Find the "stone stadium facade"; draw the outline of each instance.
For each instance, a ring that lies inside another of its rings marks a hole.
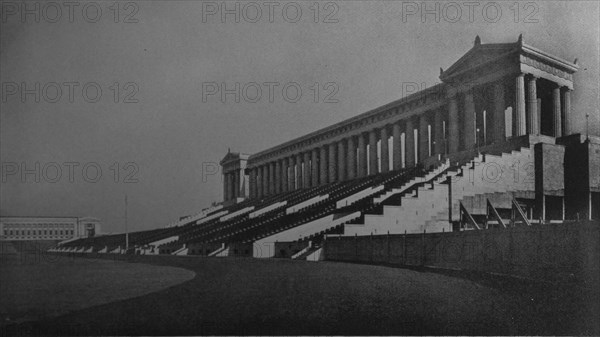
[[[323,259],[323,243],[329,237],[350,237],[474,231],[498,231],[600,219],[600,138],[573,128],[575,115],[571,110],[571,96],[574,89],[573,76],[579,66],[526,44],[521,35],[515,43],[483,44],[477,36],[473,48],[448,69],[439,71],[441,83],[388,104],[304,136],[251,155],[228,152],[221,162],[223,177],[223,202],[163,228],[129,234],[127,247],[125,234],[103,236],[78,240],[59,245],[53,251],[80,252],[220,256],[282,257],[313,260]]]

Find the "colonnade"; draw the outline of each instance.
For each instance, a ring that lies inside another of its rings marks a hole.
[[[223,177],[224,181],[223,186],[224,187],[223,194],[225,200],[229,200],[247,197],[244,194],[244,190],[242,185],[243,181],[243,174],[241,169],[237,169],[232,171],[223,173]]]
[[[402,141],[404,134],[414,134],[414,123],[410,122],[404,123],[398,122],[378,129],[374,129],[356,136],[352,136],[314,148],[305,150],[250,169],[250,197],[260,197],[336,182],[387,172],[391,169],[396,170],[406,167],[412,167],[418,161],[413,150],[414,140]],[[422,119],[419,123],[428,123],[427,119]],[[430,153],[423,153],[422,156],[429,157]],[[408,150],[401,150],[402,146],[408,147]],[[438,123],[442,123],[442,119],[438,119]]]
[[[459,90],[448,90],[443,98],[443,103],[421,113],[394,120],[385,125],[370,129],[327,143],[320,142],[318,146],[305,148],[260,164],[249,165],[250,198],[256,198],[336,182],[412,167],[428,158],[435,157],[439,159],[449,154],[470,150],[495,143],[506,141],[506,137],[541,134],[542,109],[546,117],[550,106],[552,123],[551,136],[559,137],[570,132],[567,124],[570,107],[570,89],[546,80],[540,87],[538,77],[528,74],[517,74],[516,79],[512,77]],[[544,101],[544,95],[538,95],[538,88],[551,91],[551,101]],[[506,115],[507,107],[512,107],[512,114]],[[239,178],[233,180],[234,187]]]
[[[531,74],[519,74],[516,79],[516,94],[515,105],[516,117],[516,135],[518,136],[527,134],[534,135],[544,134],[555,137],[560,137],[564,135],[572,133],[569,123],[569,119],[571,100],[571,89],[548,80],[540,78]],[[551,110],[548,116],[548,124],[552,126],[550,130],[542,130],[542,110]],[[552,93],[549,95],[545,95],[539,92],[541,89]],[[546,96],[552,96],[549,100],[545,99]],[[538,83],[541,81],[545,82],[542,84]],[[546,107],[551,107],[550,109],[546,109]]]

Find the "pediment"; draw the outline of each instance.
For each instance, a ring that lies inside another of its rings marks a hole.
[[[225,156],[221,161],[221,163],[223,163],[231,161],[239,160],[240,158],[240,154],[238,153],[228,152]]]
[[[446,70],[441,72],[440,77],[441,81],[446,81],[457,75],[462,74],[466,72],[473,71],[487,64],[494,64],[506,60],[506,62],[510,61],[513,54],[519,50],[518,44],[512,43],[508,43],[506,44],[477,44],[468,52]]]
[[[220,162],[221,166],[222,165],[230,163],[238,163],[238,166],[243,166],[246,161],[248,160],[249,156],[250,155],[238,152],[232,152],[228,151],[228,152]]]

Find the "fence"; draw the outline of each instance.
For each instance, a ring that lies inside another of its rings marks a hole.
[[[344,237],[328,237],[324,243],[324,260],[416,266],[421,266],[504,274],[546,281],[572,280],[592,285],[598,284],[600,271],[600,223],[591,221],[541,225],[523,228],[476,230],[457,232]]]

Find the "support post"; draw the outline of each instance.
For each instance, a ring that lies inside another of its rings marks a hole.
[[[494,135],[494,141],[498,143],[504,142],[506,137],[505,112],[505,98],[504,83],[496,83],[494,86],[494,97],[493,126],[492,131]]]
[[[475,109],[473,93],[473,89],[469,89],[465,94],[463,124],[464,150],[472,150],[475,146],[476,129],[475,122]]]
[[[414,128],[413,123],[411,118],[406,120],[405,137],[405,156],[406,168],[411,168],[415,166],[415,145]]]
[[[402,160],[401,153],[402,155],[401,146],[401,130],[399,122],[394,123],[392,128],[393,144],[393,170],[400,170],[402,167]]]
[[[319,185],[319,171],[318,158],[319,154],[317,148],[316,148],[311,151],[311,186],[314,187]]]
[[[337,145],[336,143],[332,143],[330,144],[329,145],[329,162],[328,160],[329,168],[328,176],[329,180],[329,183],[332,183],[336,181],[337,175]]]
[[[328,161],[327,150],[326,146],[324,146],[319,149],[319,168],[320,166],[319,181],[320,185],[324,185],[328,183]]]
[[[378,173],[378,169],[377,146],[377,138],[375,130],[371,130],[370,132],[369,130],[369,175],[373,175]]]
[[[454,153],[458,152],[459,144],[459,132],[458,109],[458,105],[456,96],[452,96],[449,100],[449,106],[448,104],[449,114],[448,124],[449,134],[447,137],[449,145],[449,153]]]
[[[346,165],[347,159],[346,155],[345,142],[344,140],[340,140],[337,145],[338,145],[338,161],[337,159],[338,167],[338,181],[345,181],[346,179]]]
[[[381,130],[381,135],[380,133],[381,141],[381,173],[385,173],[389,171],[389,138],[388,133],[387,126],[384,126]]]
[[[352,136],[347,139],[347,178],[350,179],[354,179],[356,176],[356,148],[354,140]]]
[[[537,92],[537,79],[535,76],[531,76],[527,82],[527,112],[528,134],[533,135],[539,135],[539,124]]]
[[[561,102],[561,88],[557,85],[553,90],[553,117],[554,137],[558,138],[562,136],[562,118],[561,109],[562,111]]]
[[[364,134],[359,134],[358,137],[358,158],[357,175],[359,178],[367,175],[367,169],[368,165],[367,156],[367,147],[366,143],[365,136]]]
[[[515,90],[516,90],[515,97],[515,132],[516,136],[521,136],[526,134],[526,122],[525,91],[524,74],[520,74],[516,77],[516,81]]]

